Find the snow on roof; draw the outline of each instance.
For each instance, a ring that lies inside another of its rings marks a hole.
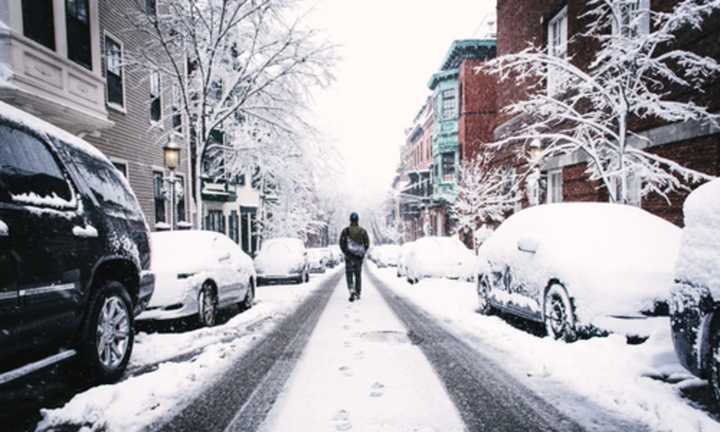
[[[0,102],[0,117],[24,126],[39,133],[54,137],[87,153],[99,159],[109,162],[105,155],[92,145],[79,137],[69,132],[28,113],[3,102]]]

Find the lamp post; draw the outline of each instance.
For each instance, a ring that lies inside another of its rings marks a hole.
[[[175,189],[176,179],[175,173],[180,161],[180,155],[181,149],[178,144],[174,141],[172,134],[168,139],[167,143],[163,148],[163,153],[165,166],[169,172],[168,176],[165,180],[169,183],[170,191],[170,205],[171,209],[170,228],[173,231],[176,227]]]

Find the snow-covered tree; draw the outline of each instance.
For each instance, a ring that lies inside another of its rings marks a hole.
[[[673,46],[679,32],[700,28],[706,18],[720,9],[720,0],[681,0],[668,12],[648,10],[646,2],[635,0],[588,0],[584,19],[591,23],[581,37],[585,38],[583,42],[596,41],[599,48],[588,67],[580,68],[566,53],[566,47],[552,44],[546,49],[530,47],[520,52],[499,57],[482,69],[497,74],[501,80],[515,80],[520,85],[531,84],[528,98],[511,105],[506,111],[523,119],[522,125],[496,143],[498,147],[515,145],[525,158],[529,153],[527,147],[532,143],[539,144],[540,155],[527,159],[528,170],[535,170],[545,159],[583,152],[588,162],[587,172],[591,180],[600,182],[608,191],[612,202],[627,203],[630,199],[630,181],[642,181],[641,195],[656,193],[666,198],[670,192],[688,188],[689,183],[705,180],[710,177],[647,150],[650,140],[633,128],[638,120],[673,122],[699,121],[718,126],[718,116],[693,101],[694,96],[701,94],[717,79],[720,67],[716,60]],[[679,98],[679,92],[692,96]]]
[[[270,138],[296,135],[305,125],[301,115],[309,92],[313,87],[325,85],[332,79],[330,68],[334,62],[334,47],[319,38],[317,32],[304,26],[304,15],[296,13],[296,0],[157,0],[154,10],[146,10],[148,2],[133,0],[133,7],[124,16],[139,39],[144,41],[140,48],[127,55],[132,63],[160,73],[164,81],[172,84],[173,112],[167,118],[174,122],[180,116],[188,121],[195,175],[195,203],[199,220],[202,214],[201,179],[208,161],[224,153],[225,149],[216,150],[214,146],[225,146],[247,136],[234,137],[235,126],[246,123],[250,129],[260,128]],[[238,174],[229,171],[231,164],[225,166],[225,176]],[[171,134],[176,125],[163,128]],[[241,146],[258,143],[241,142]]]
[[[518,183],[513,168],[494,164],[490,152],[480,152],[474,160],[464,162],[460,167],[458,181],[458,195],[450,210],[453,218],[456,234],[469,233],[474,236],[482,227],[502,222],[508,214],[520,200],[517,187]]]

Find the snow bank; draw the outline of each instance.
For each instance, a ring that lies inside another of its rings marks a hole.
[[[318,289],[321,283],[336,274],[330,273],[301,286],[291,286],[279,285],[259,288],[257,294],[257,304],[251,309],[235,317],[223,325],[184,333],[170,334],[151,334],[139,333],[128,370],[135,371],[157,365],[157,369],[135,376],[116,384],[96,387],[77,395],[62,408],[42,411],[43,419],[37,427],[37,431],[47,431],[71,425],[86,430],[101,430],[109,432],[129,432],[154,429],[193,402],[200,392],[216,380],[261,338],[269,334],[284,317],[291,313],[313,292]],[[189,360],[181,357],[193,353]]]
[[[720,299],[720,179],[705,184],[693,192],[687,199],[684,205],[685,225],[682,236],[682,245],[677,264],[675,276],[677,280],[708,289],[715,299]]]
[[[558,279],[576,301],[576,314],[580,323],[589,324],[597,318],[607,315],[632,315],[644,310],[652,310],[655,301],[668,299],[681,236],[680,229],[666,221],[636,207],[603,203],[563,203],[531,207],[509,217],[479,249],[478,273],[488,273],[490,262],[499,267],[507,265],[534,290],[540,294],[551,279]],[[534,253],[519,251],[520,246],[537,248]],[[542,298],[533,298],[533,307],[539,310]]]
[[[465,282],[445,280],[426,280],[412,286],[397,278],[391,269],[377,269],[371,266],[371,270],[397,294],[420,306],[452,332],[491,358],[520,381],[592,430],[604,430],[596,422],[608,413],[581,414],[588,400],[604,411],[647,424],[650,430],[663,431],[720,431],[720,424],[681,396],[680,389],[689,386],[698,386],[698,381],[679,364],[672,345],[669,318],[655,318],[651,338],[642,345],[628,345],[624,337],[617,335],[580,341],[570,344],[537,336],[516,328],[497,316],[484,316],[476,312],[477,296],[474,284]],[[658,379],[666,379],[676,384],[671,384]]]

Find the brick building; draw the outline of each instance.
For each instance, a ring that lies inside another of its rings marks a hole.
[[[527,47],[529,43],[540,46],[554,44],[567,50],[565,54],[580,68],[587,68],[598,48],[597,41],[581,36],[588,24],[582,16],[588,10],[584,0],[497,0],[498,36],[497,47],[499,56],[517,52]],[[720,175],[720,131],[707,126],[689,122],[668,124],[655,120],[634,121],[631,125],[632,130],[650,139],[649,150],[690,168],[713,175]],[[542,169],[544,188],[542,202],[569,201],[608,201],[608,194],[602,185],[589,182],[585,173],[586,156],[581,153],[546,161]],[[720,59],[720,17],[715,16],[705,22],[701,30],[687,30],[679,35],[673,46]],[[682,224],[682,206],[686,193],[674,193],[669,196],[670,204],[660,196],[651,195],[640,198],[641,178],[633,182],[634,189],[631,193],[636,204],[678,225]],[[500,84],[497,91],[498,104],[502,108],[527,97],[528,88],[511,80]],[[698,103],[707,106],[714,112],[720,111],[720,86],[713,86],[701,95],[693,95]],[[669,10],[676,4],[675,0],[662,1],[638,0],[639,9]],[[520,119],[503,117],[495,130],[495,137],[499,138],[511,132]],[[642,24],[649,30],[651,23],[647,18]],[[675,95],[680,99],[690,96],[679,92]]]
[[[495,97],[495,79],[484,74],[475,74],[474,68],[495,57],[496,44],[494,39],[469,39],[453,41],[438,71],[431,78],[427,86],[432,92],[436,115],[432,135],[432,177],[433,189],[430,222],[436,235],[449,235],[453,229],[449,210],[457,196],[457,179],[460,163],[475,156],[481,143],[492,141],[492,132],[496,120]]]

